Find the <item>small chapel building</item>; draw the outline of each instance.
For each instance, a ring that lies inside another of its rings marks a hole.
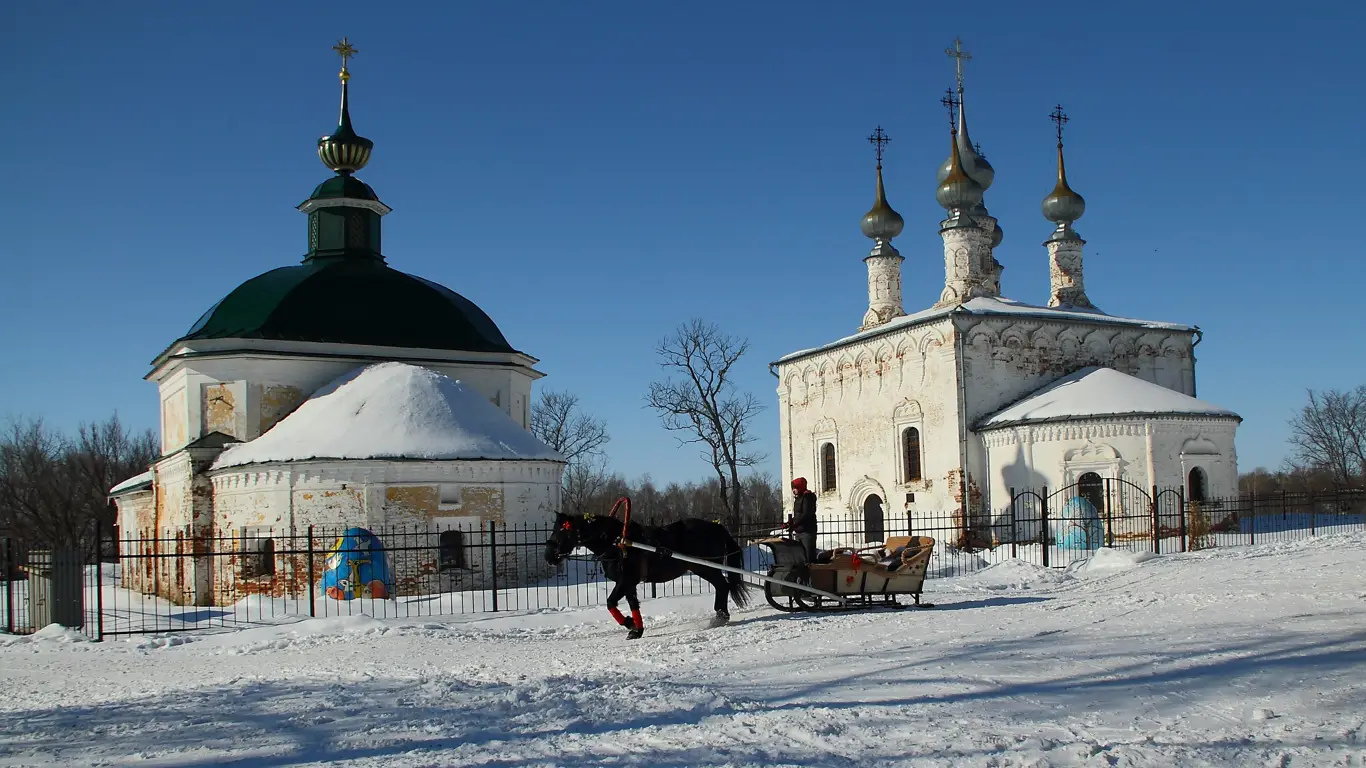
[[[307,252],[301,262],[253,277],[232,290],[156,357],[146,378],[158,386],[162,454],[149,471],[112,488],[121,536],[146,551],[122,554],[194,554],[187,569],[180,558],[129,558],[124,585],[184,604],[224,604],[254,593],[298,594],[312,588],[318,573],[307,574],[297,551],[310,526],[332,535],[314,545],[325,549],[345,528],[431,530],[422,547],[392,557],[395,595],[479,586],[492,570],[463,536],[485,525],[548,521],[559,508],[564,458],[527,431],[536,359],[512,346],[489,316],[469,299],[435,282],[392,268],[382,251],[381,222],[391,210],[356,174],[369,160],[374,143],[354,133],[349,112],[347,59],[355,50],[343,39],[340,118],[336,132],[318,141],[318,156],[334,172],[297,208],[307,216]],[[502,584],[542,574],[545,565],[527,552],[507,552],[496,566]]]
[[[1083,284],[1083,241],[1072,225],[1085,211],[1085,201],[1068,184],[1063,160],[1062,113],[1058,110],[1057,180],[1041,207],[1054,229],[1045,239],[1051,293],[1044,302],[1030,303],[1006,297],[1001,292],[1002,264],[994,257],[1003,232],[983,201],[995,171],[970,139],[960,65],[950,155],[938,171],[937,202],[948,212],[940,227],[946,276],[938,301],[909,315],[902,308],[901,255],[892,243],[905,222],[887,203],[882,176],[882,133],[873,134],[878,156],[875,201],[860,227],[874,245],[866,258],[869,303],[857,333],[782,357],[770,366],[777,377],[783,483],[803,475],[818,495],[818,517],[831,522],[862,518],[866,541],[881,541],[887,528],[940,529],[948,517],[964,532],[1012,505],[1013,493],[1029,490],[1078,496],[1102,511],[1130,514],[1105,489],[1123,487],[1125,503],[1136,506],[1156,488],[1179,488],[1187,500],[1236,494],[1238,474],[1234,435],[1241,418],[1232,411],[1196,398],[1195,347],[1202,339],[1198,326],[1113,316],[1094,305]]]

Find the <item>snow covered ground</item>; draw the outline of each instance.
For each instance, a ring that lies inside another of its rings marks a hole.
[[[615,765],[1255,766],[1366,765],[1366,532],[1294,541],[1162,556],[1104,550],[1065,572],[1007,560],[967,576],[929,581],[932,610],[810,616],[779,614],[763,604],[735,612],[731,626],[707,631],[710,595],[645,600],[646,637],[629,642],[601,608],[566,608],[532,613],[410,619],[330,618],[218,633],[203,632],[92,643],[57,627],[0,642],[0,765],[486,766]]]

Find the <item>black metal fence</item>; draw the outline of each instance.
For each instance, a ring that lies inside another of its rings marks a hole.
[[[107,559],[95,565],[73,553],[30,551],[7,539],[0,550],[0,628],[11,633],[30,633],[52,623],[76,627],[91,637],[174,632],[290,622],[301,618],[355,615],[416,618],[512,611],[549,611],[602,604],[611,587],[589,554],[581,550],[556,569],[544,562],[543,547],[553,531],[548,522],[540,525],[475,525],[437,529],[385,528],[244,529],[235,535],[191,536],[184,532],[127,534],[103,547]],[[1010,559],[1061,569],[1093,556],[1099,547],[1165,553],[1297,539],[1337,532],[1366,530],[1366,492],[1355,490],[1190,501],[1181,490],[1144,489],[1121,480],[1105,480],[1097,485],[1012,491],[1010,501],[995,511],[885,514],[821,520],[820,547],[858,546],[900,535],[925,535],[938,540],[927,575],[931,578],[963,576]],[[733,531],[744,546],[745,568],[762,573],[767,566],[767,550],[753,542],[779,532],[780,522]],[[692,575],[643,588],[642,598],[711,593],[708,583]]]

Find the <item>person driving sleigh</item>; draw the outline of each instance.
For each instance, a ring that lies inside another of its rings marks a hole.
[[[816,559],[817,519],[816,512],[816,495],[807,488],[807,481],[803,476],[793,480],[791,485],[794,499],[793,513],[784,527],[796,537],[806,550],[807,562],[814,563]]]

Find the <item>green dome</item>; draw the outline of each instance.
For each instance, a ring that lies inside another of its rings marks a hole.
[[[248,338],[486,352],[514,352],[492,319],[473,302],[439,284],[395,270],[379,261],[364,259],[334,259],[275,269],[244,282],[202,315],[181,339]]]
[[[374,201],[380,200],[372,187],[353,176],[345,176],[339,175],[328,179],[317,186],[314,190],[309,199],[328,199],[347,198]]]

